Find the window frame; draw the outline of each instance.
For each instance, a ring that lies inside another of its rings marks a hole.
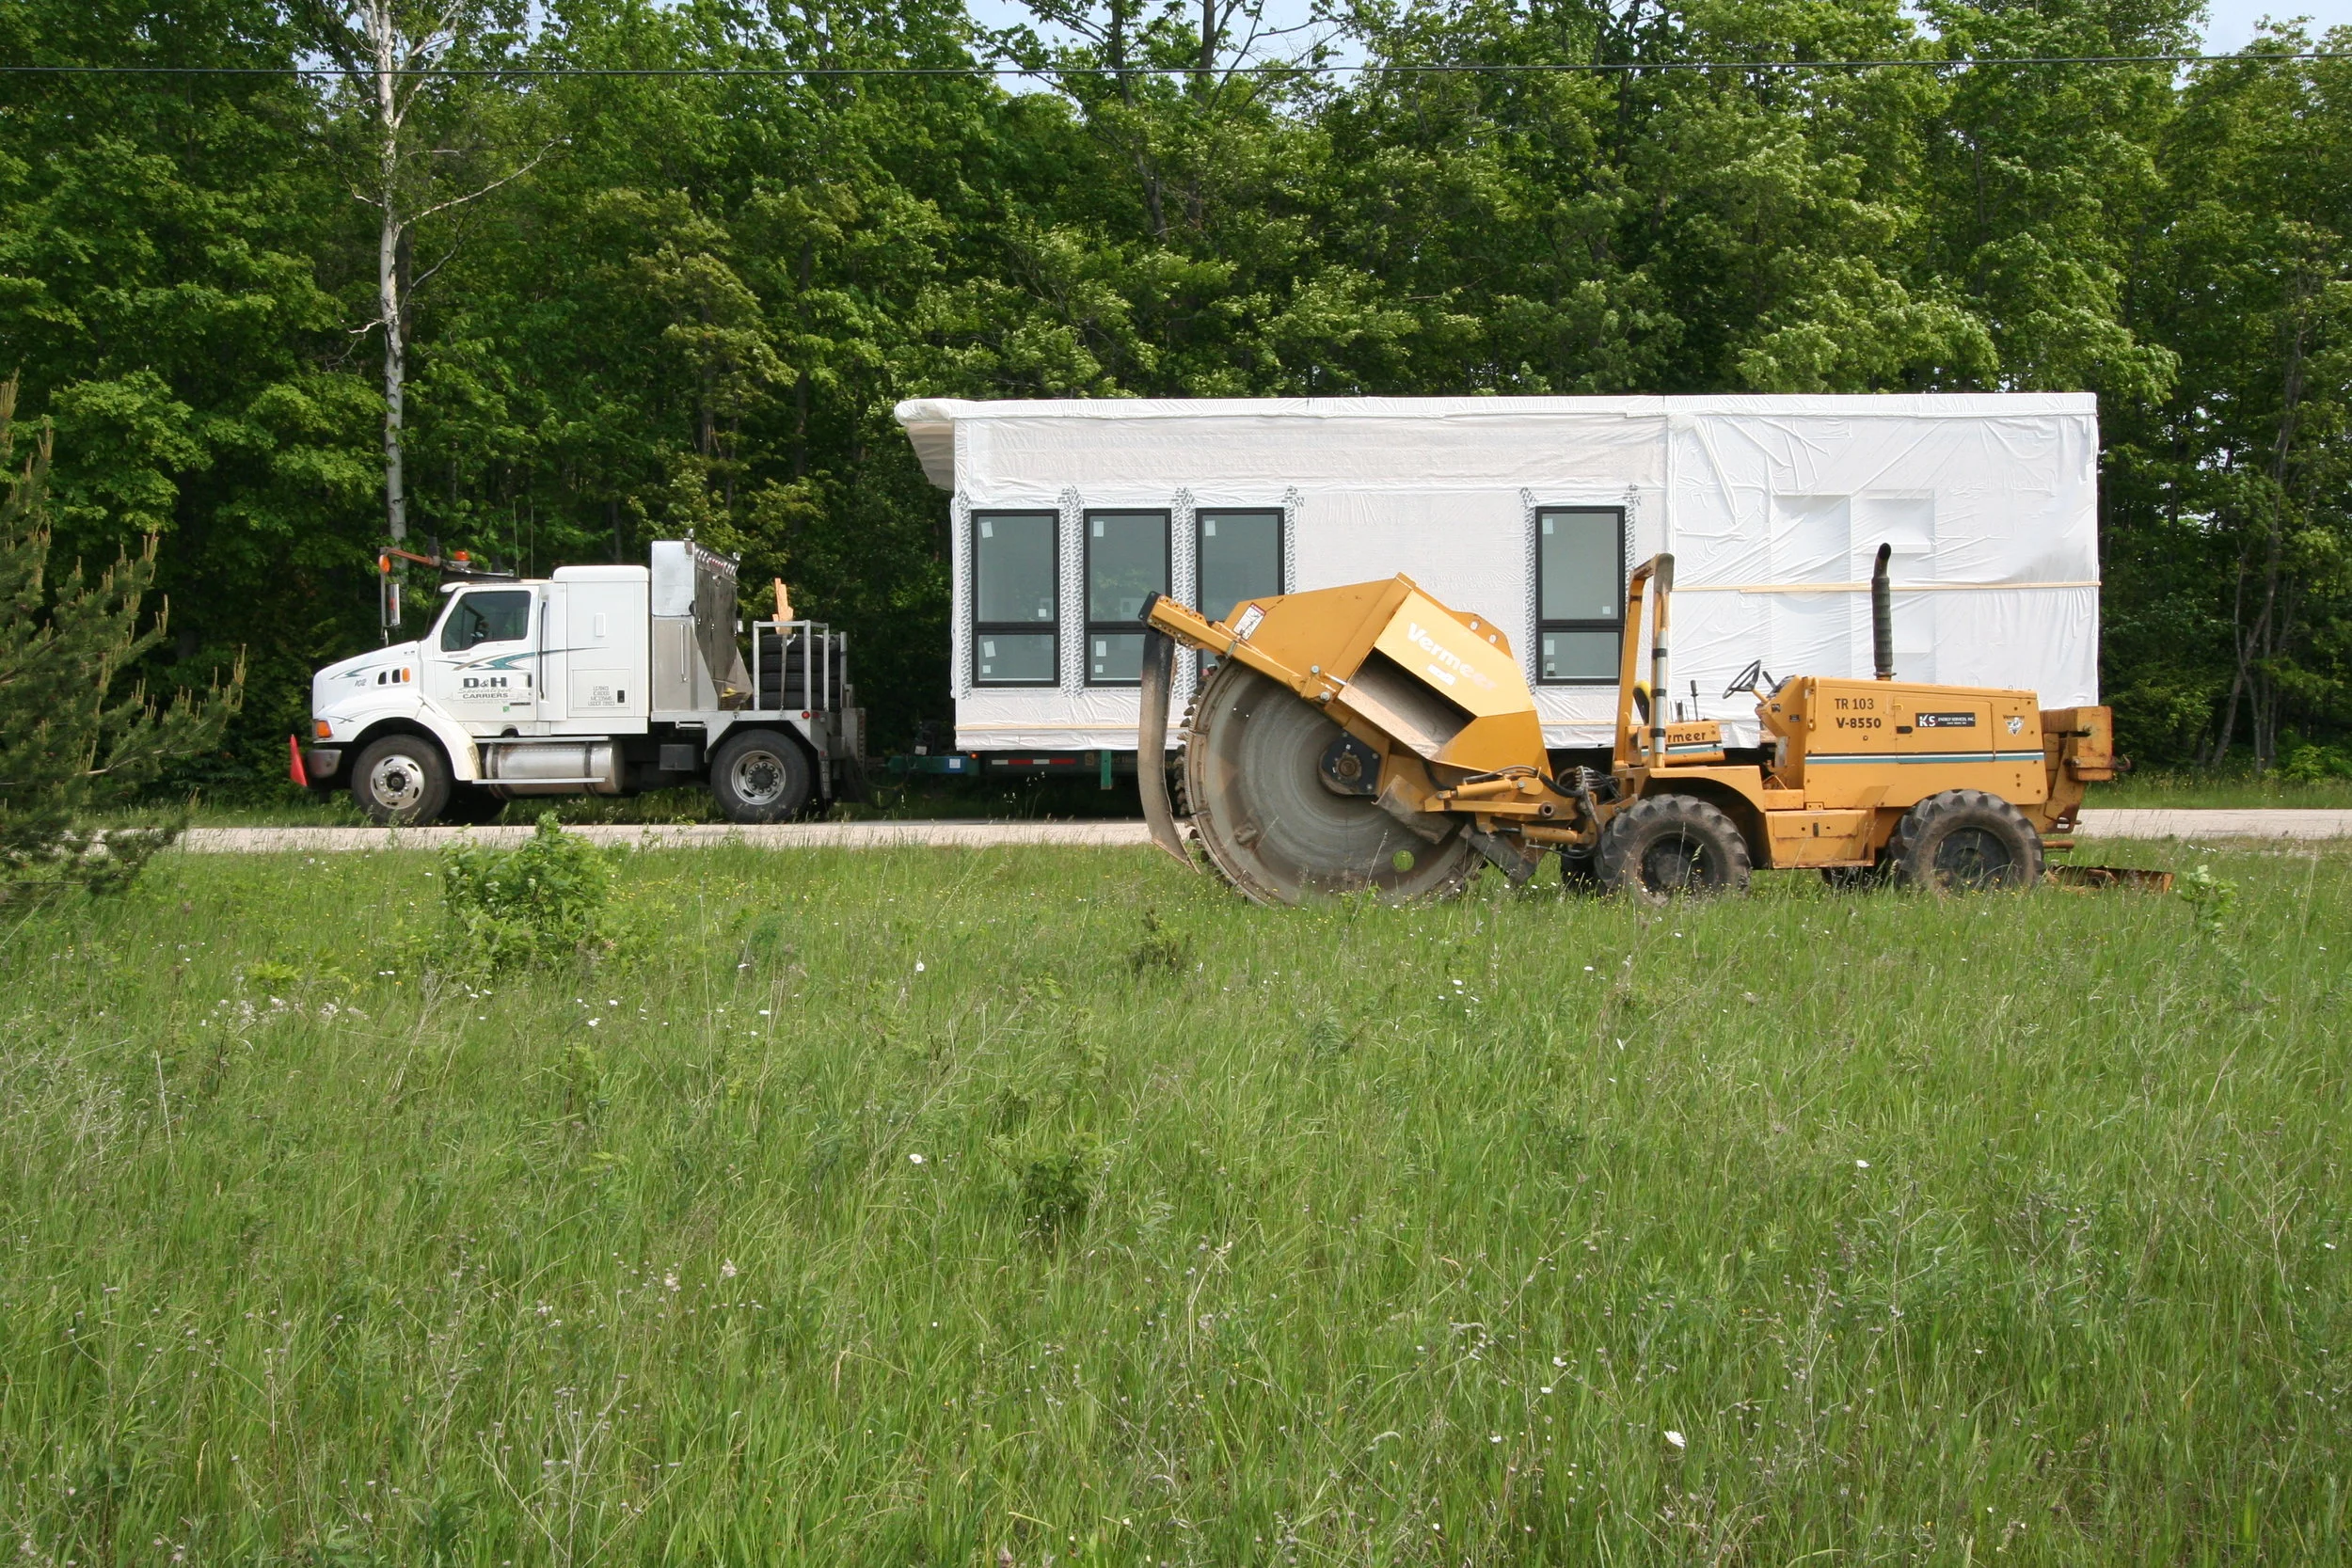
[[[1092,544],[1094,519],[1104,516],[1152,516],[1159,519],[1162,560],[1163,594],[1174,593],[1172,513],[1169,509],[1145,506],[1104,506],[1084,509],[1081,519],[1081,565],[1082,665],[1085,685],[1095,688],[1136,689],[1141,685],[1140,672],[1136,679],[1097,678],[1092,674],[1090,641],[1098,632],[1106,635],[1139,635],[1145,628],[1140,620],[1124,622],[1098,621],[1093,618]]]
[[[1194,511],[1194,580],[1191,586],[1195,608],[1205,616],[1211,608],[1201,602],[1203,593],[1204,529],[1210,515],[1271,515],[1276,519],[1275,550],[1277,583],[1272,594],[1276,597],[1290,592],[1287,574],[1288,508],[1279,504],[1261,506],[1245,505],[1200,507]]]
[[[970,512],[968,541],[972,551],[969,608],[971,617],[970,678],[975,687],[1041,689],[1059,687],[1062,641],[1060,584],[1060,515],[1057,510],[1041,508],[993,508]],[[1049,582],[1053,595],[1053,615],[1048,620],[1017,622],[981,621],[979,611],[982,572],[980,561],[981,523],[1004,517],[1042,518],[1048,522]],[[1015,680],[983,676],[979,671],[982,638],[992,635],[1041,634],[1049,635],[1053,641],[1052,673],[1047,679]]]
[[[1614,687],[1618,682],[1623,652],[1623,613],[1607,620],[1593,618],[1548,619],[1543,615],[1544,544],[1543,523],[1547,516],[1570,514],[1607,515],[1614,519],[1615,586],[1613,598],[1622,606],[1627,592],[1628,554],[1626,532],[1627,509],[1622,505],[1564,503],[1534,507],[1531,526],[1534,531],[1535,622],[1532,654],[1536,685],[1565,688]],[[1586,632],[1604,631],[1619,635],[1617,656],[1606,676],[1555,677],[1545,675],[1542,641],[1546,632]]]
[[[533,589],[503,585],[469,586],[452,593],[441,615],[435,623],[428,636],[435,650],[439,653],[461,655],[486,645],[501,645],[507,642],[528,642],[532,641],[539,610],[539,595]],[[474,596],[513,593],[526,599],[522,632],[514,638],[482,638],[456,648],[450,647],[445,641],[461,605]]]

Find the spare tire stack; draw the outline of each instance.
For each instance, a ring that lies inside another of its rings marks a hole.
[[[784,637],[773,631],[758,632],[758,705],[762,710],[811,707],[834,711],[844,706],[842,688],[846,665],[846,637],[836,632],[814,639],[805,631]],[[805,674],[812,654],[818,668],[814,677]]]

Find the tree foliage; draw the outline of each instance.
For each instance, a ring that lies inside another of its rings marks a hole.
[[[1370,69],[1340,78],[1232,70],[1305,50],[1263,37],[1248,3],[1036,0],[1041,28],[983,37],[954,1],[564,1],[466,40],[475,65],[774,68],[761,77],[477,76],[420,110],[418,165],[463,192],[540,159],[485,198],[423,221],[405,298],[406,505],[411,531],[543,570],[559,561],[639,560],[647,538],[691,528],[852,634],[882,742],[946,710],[946,515],[889,416],[903,397],[2091,389],[2103,402],[2106,683],[2132,749],[2153,759],[2272,758],[2352,727],[2352,589],[2344,414],[2352,383],[2352,67],[2285,58],[2303,35],[2271,34],[2272,59],[2169,69],[2062,64],[1928,70],[1764,70],[1800,59],[1982,60],[2164,53],[2194,43],[2192,0],[1358,0],[1345,24]],[[0,350],[67,440],[56,477],[60,534],[87,551],[151,531],[181,614],[158,667],[197,678],[253,646],[257,696],[240,733],[254,767],[302,716],[307,671],[372,636],[366,573],[385,524],[379,214],[353,199],[352,158],[368,132],[366,97],[269,77],[0,81]],[[318,8],[260,0],[21,0],[0,18],[0,56],[35,61],[270,64],[319,57]],[[1034,67],[1045,92],[967,75],[818,76],[811,66],[957,67],[981,56]],[[1601,62],[1610,74],[1405,69]],[[1677,71],[1692,59],[1754,62],[1757,70]]]
[[[162,707],[127,673],[166,634],[163,615],[142,628],[142,603],[156,572],[154,540],[88,582],[78,563],[61,572],[53,566],[49,479],[53,441],[49,430],[40,432],[21,470],[14,467],[16,384],[0,382],[0,471],[8,471],[0,504],[0,902],[74,886],[104,889],[124,886],[174,835],[174,829],[119,830],[103,838],[90,823],[94,814],[133,800],[173,762],[213,747],[241,698],[242,667],[206,702],[186,696]]]

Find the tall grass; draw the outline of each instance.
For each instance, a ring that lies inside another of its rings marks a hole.
[[[7,918],[0,1057],[0,1544],[26,1563],[1286,1563],[2317,1560],[2342,1557],[2348,1472],[2347,995],[2352,857],[2212,855],[2237,897],[1909,898],[1767,877],[1753,898],[1648,913],[1542,889],[1422,909],[1259,910],[1143,852],[649,853],[622,871],[619,948],[588,967],[470,981],[438,928],[437,862],[420,855],[168,859],[127,902]]]
[[[2151,770],[2133,773],[2112,783],[2091,785],[2085,803],[2088,808],[2256,809],[2352,809],[2352,778],[2286,779],[2275,772],[2258,776],[2247,768],[2228,770]]]

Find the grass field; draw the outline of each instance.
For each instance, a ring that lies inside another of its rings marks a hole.
[[[2285,780],[2273,775],[2258,778],[2249,773],[2185,772],[2144,772],[2090,787],[2086,804],[2091,808],[2141,808],[2219,809],[2249,808],[2352,809],[2352,778],[2328,778],[2306,781]]]
[[[166,858],[123,902],[0,914],[0,1527],[21,1563],[1005,1563],[2278,1562],[2341,1560],[2352,1468],[2352,1226],[2346,1219],[2352,855],[2214,853],[2209,895],[1920,898],[1764,877],[1754,898],[1649,913],[1541,888],[1422,909],[1259,910],[1143,852],[655,853],[624,865],[618,948],[590,966],[486,981],[437,937],[438,862],[419,854]]]

